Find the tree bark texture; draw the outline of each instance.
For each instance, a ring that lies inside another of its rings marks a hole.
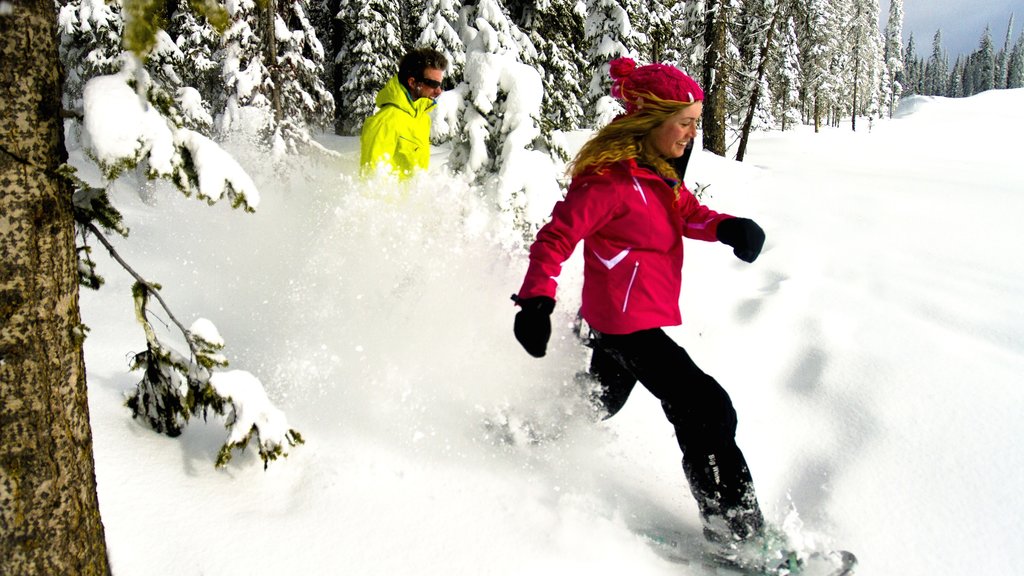
[[[727,24],[726,5],[720,0],[707,0],[705,16],[705,44],[706,48],[702,83],[705,95],[702,117],[703,126],[702,135],[703,148],[721,156],[726,155],[726,119],[727,75],[723,63],[727,48]]]
[[[65,156],[60,108],[61,77],[56,42],[56,13],[51,0],[9,0],[12,12],[0,16],[0,574],[90,575],[109,574],[103,528],[98,506],[82,344],[71,190],[67,181],[54,172]]]

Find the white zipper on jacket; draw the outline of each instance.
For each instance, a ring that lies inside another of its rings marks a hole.
[[[636,260],[634,267],[629,284],[628,284],[622,308],[622,313],[625,313],[627,308],[630,296],[631,290],[634,284],[637,275],[640,262]]]

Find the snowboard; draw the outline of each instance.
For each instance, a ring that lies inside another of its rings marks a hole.
[[[844,550],[834,550],[754,552],[748,551],[742,552],[685,536],[673,530],[648,528],[637,532],[662,558],[675,563],[702,568],[708,573],[718,576],[853,576],[857,564],[856,555]]]

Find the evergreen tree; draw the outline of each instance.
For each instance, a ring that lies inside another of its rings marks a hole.
[[[990,30],[987,25],[982,36],[974,67],[975,84],[974,88],[976,93],[982,92],[993,89],[995,85],[995,55]]]
[[[800,108],[801,76],[799,46],[796,30],[795,16],[791,12],[787,17],[782,31],[783,37],[781,44],[782,51],[779,61],[775,85],[776,89],[774,96],[776,104],[776,116],[779,121],[779,126],[783,131],[801,122]]]
[[[336,99],[337,114],[335,123],[336,133],[355,136],[360,133],[364,120],[374,113],[376,94],[397,71],[398,63],[404,53],[401,37],[400,14],[400,5],[386,0],[340,0],[337,18],[340,31],[335,59]]]
[[[906,95],[920,94],[922,91],[920,66],[916,54],[916,48],[913,33],[910,33],[908,40],[903,56],[903,63],[904,75],[906,82],[903,88],[903,94]]]
[[[830,35],[828,31],[845,29],[838,23],[839,15],[836,11],[836,5],[830,0],[809,0],[806,4],[800,29],[802,35],[801,50],[802,59],[801,68],[804,74],[803,84],[805,91],[805,115],[815,127],[815,131],[819,130],[823,119],[833,107],[835,100],[836,86],[842,82],[837,72],[841,69],[840,39]]]
[[[215,129],[221,137],[236,129],[244,129],[243,116],[250,110],[265,118],[270,114],[271,104],[266,95],[270,77],[264,59],[264,52],[260,32],[270,27],[261,27],[259,22],[261,15],[255,0],[241,0],[228,4],[230,25],[223,36],[221,46],[214,57],[220,66],[220,77],[224,88],[213,95],[212,108],[214,112]]]
[[[925,74],[925,85],[924,94],[928,95],[947,96],[947,91],[948,61],[942,48],[941,41],[941,31],[936,31],[933,40],[933,48],[932,53],[926,65]]]
[[[477,4],[463,6],[463,39],[467,52],[463,83],[452,90],[452,97],[461,99],[453,147],[449,165],[483,186],[485,193],[493,195],[493,201],[510,226],[523,232],[524,239],[532,236],[549,213],[551,204],[560,196],[551,155],[540,124],[542,101],[542,81],[536,65],[538,55],[533,44],[496,0],[480,0]],[[536,182],[524,176],[539,170],[550,171],[549,189],[544,191],[530,189]]]
[[[976,70],[978,55],[976,52],[967,56],[962,71],[962,77],[961,84],[963,88],[963,96],[970,96],[977,93],[977,77]]]
[[[890,0],[890,6],[887,23],[885,45],[885,55],[889,97],[888,104],[888,114],[891,119],[895,107],[895,103],[903,93],[904,75],[904,61],[901,53],[902,43],[902,32],[904,16],[903,9],[903,0]]]
[[[587,16],[584,27],[587,50],[587,67],[584,73],[588,79],[585,111],[590,120],[589,124],[593,127],[601,127],[624,110],[610,95],[611,81],[609,74],[609,62],[619,57],[638,58],[630,16],[619,0],[587,0],[586,9]]]
[[[1012,13],[1009,18],[1008,24],[1003,46],[996,55],[995,66],[995,88],[1002,89],[1007,87],[1008,63],[1011,49],[1012,33],[1014,21],[1014,16]]]
[[[81,111],[82,105],[81,98],[86,82],[96,76],[116,73],[120,68],[121,62],[124,22],[120,0],[112,0],[108,3],[101,0],[71,0],[58,7],[59,56],[65,70],[62,105],[66,110]]]
[[[147,338],[147,350],[134,357],[133,366],[144,374],[129,403],[134,415],[164,434],[177,435],[190,416],[211,411],[226,416],[231,432],[218,459],[218,466],[228,462],[233,448],[244,447],[255,434],[259,452],[266,462],[302,440],[286,426],[277,426],[284,418],[262,397],[255,406],[251,400],[264,392],[262,386],[252,375],[244,386],[229,393],[227,382],[238,380],[217,370],[227,363],[217,351],[222,345],[180,326],[164,304],[157,286],[142,279],[117,255],[102,230],[127,236],[118,211],[110,202],[106,189],[119,178],[141,178],[140,187],[149,179],[166,178],[185,194],[213,203],[225,198],[234,206],[250,209],[259,196],[250,178],[218,145],[189,126],[200,106],[184,106],[199,97],[197,89],[183,85],[184,54],[159,25],[168,6],[157,4],[134,4],[132,16],[122,28],[123,43],[132,50],[120,52],[110,74],[98,74],[98,68],[81,67],[71,88],[66,91],[66,101],[80,102],[83,115],[73,119],[68,134],[75,140],[81,135],[83,148],[98,170],[101,187],[94,187],[78,178],[71,167],[62,167],[58,172],[76,187],[73,193],[74,217],[80,239],[78,272],[81,284],[97,289],[101,285],[87,240],[96,237],[137,280],[135,287],[136,312]],[[155,297],[182,332],[191,349],[188,357],[177,353],[160,339],[145,316],[150,298]],[[273,432],[252,421],[242,419],[242,414],[260,414],[268,410],[278,415]],[[206,21],[226,25],[229,16],[205,5]],[[236,26],[229,35],[228,48],[245,36],[246,26]],[[71,19],[74,10],[64,13],[65,22],[74,22],[80,31],[90,23],[86,18]],[[116,11],[102,12],[110,23]],[[104,53],[90,45],[90,54]],[[83,81],[79,97],[73,90]],[[74,57],[76,52],[67,50],[64,57]],[[283,34],[287,27],[279,24],[277,30]],[[66,35],[75,32],[76,26],[70,26]],[[248,24],[243,17],[233,23]],[[224,75],[235,80],[243,77]]]
[[[852,0],[848,13],[851,18],[850,33],[850,42],[852,55],[850,73],[852,80],[850,99],[851,128],[856,131],[856,119],[858,115],[877,115],[878,105],[876,88],[879,84],[884,63],[883,51],[877,33],[877,23],[879,11],[877,0]]]
[[[286,154],[295,153],[313,143],[311,131],[325,127],[334,118],[334,99],[322,80],[325,56],[323,48],[311,23],[306,14],[306,0],[284,0],[275,12],[274,28],[276,39],[276,52],[273,65],[269,69],[272,81],[274,113],[265,130],[275,159]]]
[[[963,83],[964,67],[962,58],[958,57],[956,60],[948,79],[947,86],[948,96],[955,98],[964,97],[964,92]]]
[[[570,131],[580,128],[586,123],[581,99],[586,93],[583,83],[586,63],[575,47],[583,45],[584,31],[584,19],[574,8],[573,0],[548,0],[535,3],[525,16],[522,25],[529,30],[530,38],[538,53],[538,63],[542,72],[544,98],[542,118],[548,133],[552,127]]]
[[[425,0],[423,12],[419,15],[419,26],[422,30],[416,42],[416,46],[432,48],[444,54],[449,64],[447,72],[448,83],[455,84],[461,82],[466,58],[464,45],[458,31],[459,25],[459,15],[462,5],[461,0]]]
[[[57,20],[53,1],[34,0],[17,2],[14,14],[0,11],[0,132],[4,135],[0,155],[0,289],[2,296],[0,331],[0,555],[0,573],[13,575],[60,574],[103,576],[110,573],[97,493],[82,343],[86,335],[79,309],[78,263],[76,258],[72,190],[59,171],[64,158]],[[88,21],[92,16],[78,11],[79,21]]]
[[[743,161],[750,132],[757,128],[771,128],[774,123],[771,113],[770,92],[768,88],[767,78],[769,63],[773,50],[777,51],[776,40],[776,29],[782,21],[782,5],[776,0],[753,0],[746,5],[742,15],[746,26],[744,42],[748,56],[741,59],[749,64],[738,71],[737,76],[746,81],[743,90],[748,99],[743,105],[744,114],[742,122],[736,156],[736,160]]]
[[[172,16],[168,31],[181,55],[175,69],[184,90],[193,95],[192,103],[183,103],[182,109],[188,111],[186,115],[190,122],[189,126],[207,135],[211,133],[212,128],[211,103],[216,100],[224,87],[220,77],[221,65],[216,59],[223,37],[206,19],[191,10],[178,8]]]
[[[1008,62],[1007,69],[1007,88],[1013,89],[1024,87],[1024,32],[1017,39],[1013,47]]]
[[[311,23],[322,46],[325,56],[324,66],[321,72],[321,80],[324,86],[330,90],[333,98],[335,93],[334,88],[337,84],[334,77],[335,69],[334,59],[337,52],[335,38],[336,31],[335,22],[335,16],[338,11],[337,7],[339,0],[309,0],[307,11]]]
[[[704,44],[705,30],[705,0],[690,0],[673,4],[671,15],[674,23],[674,42],[676,54],[673,59],[682,70],[696,79],[700,77],[703,69],[706,49]],[[667,54],[671,54],[673,45],[669,45]]]

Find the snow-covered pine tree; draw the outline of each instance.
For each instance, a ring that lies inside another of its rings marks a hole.
[[[223,84],[220,77],[220,63],[214,59],[221,43],[223,30],[217,31],[206,18],[196,14],[192,10],[179,8],[173,14],[169,23],[168,32],[174,41],[180,56],[180,63],[174,69],[181,83],[182,89],[189,94],[190,99],[182,105],[186,118],[191,119],[190,127],[207,135],[211,135],[212,125],[211,105],[216,94],[221,92]]]
[[[518,23],[528,34],[537,51],[537,62],[542,73],[544,95],[542,117],[542,130],[547,137],[553,128],[569,131],[580,128],[586,123],[581,98],[585,94],[583,70],[587,64],[576,47],[583,45],[584,33],[584,17],[576,9],[577,3],[573,0],[544,0],[532,3],[523,10],[522,21]]]
[[[741,11],[740,25],[742,29],[743,48],[736,72],[738,88],[737,92],[745,96],[746,101],[742,103],[742,121],[736,155],[736,160],[743,161],[751,130],[758,128],[770,128],[774,125],[767,79],[770,61],[777,48],[776,34],[779,26],[783,19],[782,4],[777,0],[748,0]]]
[[[481,185],[484,194],[490,196],[512,229],[520,230],[523,236],[515,242],[520,245],[531,237],[550,212],[550,208],[561,195],[551,152],[545,145],[540,125],[543,89],[540,75],[536,68],[537,52],[529,39],[511,20],[503,7],[494,0],[481,0],[473,5],[464,5],[462,12],[462,37],[466,47],[465,81],[445,96],[459,100],[456,125],[452,126],[454,141],[449,166]],[[548,174],[548,178],[537,178],[537,173]],[[487,178],[496,173],[498,178]]]
[[[272,83],[274,113],[265,129],[267,139],[270,143],[273,157],[278,159],[310,145],[316,145],[312,138],[311,130],[324,128],[334,117],[334,103],[332,95],[322,81],[325,55],[316,33],[306,14],[306,0],[281,0],[276,11],[273,29],[276,39],[276,53],[273,64],[269,67]]]
[[[222,89],[211,96],[216,133],[222,137],[234,130],[255,131],[266,125],[271,113],[271,102],[267,96],[270,78],[265,61],[264,43],[260,35],[269,28],[259,20],[269,21],[268,14],[269,8],[261,10],[255,0],[239,0],[227,4],[229,24],[222,38],[220,47],[213,58],[219,63]]]
[[[641,52],[641,57],[651,62],[669,63],[679,61],[679,47],[676,38],[676,20],[681,16],[685,2],[678,2],[670,0],[644,0],[641,5],[643,16],[643,21],[634,19],[634,26],[643,26],[646,31],[646,41]]]
[[[961,57],[958,56],[951,71],[947,83],[949,96],[955,98],[964,97],[963,84],[964,65]]]
[[[788,128],[801,122],[800,105],[801,79],[799,43],[796,31],[795,15],[791,12],[786,15],[786,21],[781,31],[780,54],[776,75],[774,99],[780,128],[784,131]]]
[[[335,61],[336,97],[337,114],[336,119],[336,130],[339,134],[358,135],[364,122],[374,112],[376,94],[397,70],[399,62],[404,53],[401,37],[400,4],[386,0],[340,0],[338,12],[336,16],[338,29]]]
[[[1024,87],[1024,32],[1017,37],[1008,60],[1007,71],[1007,88],[1012,89],[1020,88]]]
[[[986,26],[982,36],[974,65],[974,80],[975,84],[973,93],[978,93],[993,89],[995,85],[995,56],[990,27]]]
[[[334,75],[335,71],[334,56],[337,52],[335,45],[335,16],[337,12],[338,0],[308,0],[307,14],[321,44],[325,55],[325,60],[321,77],[323,85],[332,89],[336,86]]]
[[[851,72],[852,86],[849,110],[851,115],[851,128],[856,131],[856,120],[859,115],[876,116],[878,107],[877,87],[879,86],[884,60],[877,30],[879,14],[878,0],[851,0],[849,10],[852,51]]]
[[[852,81],[849,63],[851,59],[851,44],[847,26],[851,20],[849,12],[849,0],[810,0],[809,5],[809,15],[808,26],[804,31],[808,50],[813,56],[810,71],[813,75],[809,84],[812,92],[813,119],[816,130],[820,127],[823,119],[831,125],[836,125],[840,116],[850,101],[845,96],[852,86]]]
[[[444,54],[449,64],[449,68],[446,72],[446,82],[453,85],[462,81],[466,57],[465,47],[458,31],[459,25],[459,15],[462,5],[461,0],[425,0],[422,11],[419,16],[419,26],[421,30],[416,45],[422,47],[432,48]]]
[[[1014,16],[1011,12],[1009,19],[1003,46],[996,54],[995,67],[995,89],[1003,89],[1007,87],[1007,66],[1011,48],[1013,24],[1014,24]]]
[[[704,63],[705,47],[704,43],[705,7],[705,0],[692,0],[684,2],[677,2],[672,5],[670,16],[674,23],[674,45],[667,46],[665,55],[671,55],[674,47],[675,55],[671,57],[678,67],[696,79],[700,78]]]
[[[941,36],[941,30],[937,30],[933,38],[933,45],[931,55],[926,63],[924,85],[924,95],[946,96],[948,94],[947,87],[947,78],[949,73],[948,66],[948,60],[942,47]]]
[[[601,127],[623,112],[622,107],[610,96],[611,82],[609,74],[609,62],[619,57],[638,58],[634,33],[629,14],[620,0],[586,0],[586,17],[584,29],[585,37],[587,68],[584,72],[585,78],[589,78],[586,96],[585,113],[589,120],[588,125],[595,128]]]
[[[120,69],[124,23],[120,0],[69,0],[58,7],[59,56],[65,71],[62,106],[67,110],[82,111],[82,93],[88,80],[99,75],[113,74]]]
[[[903,88],[903,95],[909,95],[920,94],[922,91],[922,67],[916,55],[916,46],[913,34],[910,32],[906,46],[903,52],[903,66],[905,82]]]
[[[977,93],[977,79],[975,71],[977,66],[978,54],[976,51],[966,56],[962,70],[962,78],[961,82],[963,89],[963,96],[970,96]]]
[[[902,33],[904,17],[903,6],[903,0],[890,0],[890,4],[885,35],[885,54],[888,89],[888,114],[891,119],[894,110],[896,101],[898,101],[903,92],[904,68],[902,53]]]
[[[185,194],[213,203],[226,198],[233,206],[251,210],[260,198],[252,181],[229,155],[209,138],[189,128],[180,103],[183,92],[177,70],[182,66],[180,51],[167,33],[155,25],[161,5],[149,4],[136,7],[122,34],[133,51],[121,51],[113,63],[109,54],[91,44],[85,52],[66,51],[64,57],[81,56],[102,64],[111,74],[99,74],[100,66],[78,68],[72,89],[66,90],[67,100],[82,110],[82,118],[73,120],[71,139],[81,137],[82,147],[103,174],[98,186],[79,179],[72,167],[64,166],[60,173],[74,184],[73,202],[77,233],[82,243],[79,248],[81,284],[97,289],[101,283],[86,240],[94,237],[106,246],[115,260],[135,277],[136,312],[147,336],[147,351],[136,356],[133,366],[144,373],[131,402],[134,416],[141,417],[162,432],[174,434],[189,415],[211,410],[226,417],[231,431],[218,459],[218,465],[226,464],[234,448],[244,448],[255,433],[260,455],[266,463],[302,440],[268,401],[262,386],[253,376],[224,375],[214,369],[227,363],[216,351],[221,345],[197,335],[195,324],[191,331],[181,329],[190,347],[189,357],[175,353],[155,333],[145,316],[150,295],[157,298],[169,316],[156,285],[145,281],[120,258],[101,230],[127,236],[118,211],[111,203],[106,190],[119,178],[168,179]],[[84,17],[81,10],[64,11],[65,32],[70,35],[100,21],[89,19],[99,13],[106,24],[117,21],[116,11],[91,5],[91,14]],[[152,74],[141,58],[154,57],[149,65],[159,70]],[[100,27],[104,33],[117,29],[117,25]],[[259,422],[251,420],[254,414],[267,416]],[[178,428],[165,426],[166,422],[178,422]]]

